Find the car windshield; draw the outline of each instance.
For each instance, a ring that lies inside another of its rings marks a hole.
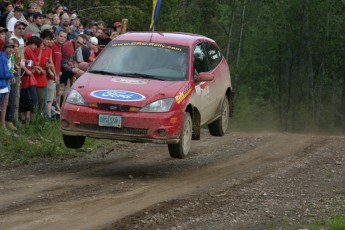
[[[88,71],[90,72],[109,75],[117,75],[138,78],[144,78],[161,80],[178,81],[187,80],[188,66],[188,47],[156,43],[140,42],[125,42],[115,42],[107,47],[97,59]]]

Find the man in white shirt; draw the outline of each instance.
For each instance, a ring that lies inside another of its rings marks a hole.
[[[22,17],[23,13],[23,9],[19,7],[15,7],[14,10],[14,16],[8,21],[7,26],[8,32],[9,37],[12,36],[12,35],[14,31],[14,26],[18,20]]]

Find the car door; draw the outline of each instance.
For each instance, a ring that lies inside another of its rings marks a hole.
[[[226,92],[226,91],[229,86],[229,82],[230,80],[226,70],[224,69],[225,67],[221,63],[223,59],[223,55],[219,49],[216,45],[209,42],[208,42],[203,43],[203,44],[208,62],[209,70],[208,72],[212,73],[214,76],[214,81],[210,82],[210,92],[212,96],[212,103],[215,107],[213,112],[220,111],[216,109],[220,107]]]
[[[216,111],[217,107],[216,101],[217,97],[217,93],[215,87],[215,81],[202,82],[198,82],[197,78],[200,72],[210,72],[210,67],[208,57],[204,45],[205,41],[197,44],[194,48],[193,63],[194,74],[194,78],[196,82],[195,88],[197,96],[196,104],[201,114],[201,124],[203,124],[210,120],[214,115]]]

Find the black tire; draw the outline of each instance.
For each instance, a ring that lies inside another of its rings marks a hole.
[[[221,117],[210,124],[208,125],[209,131],[212,136],[223,136],[225,133],[227,129],[229,120],[229,102],[227,96],[225,96],[222,104],[221,113]]]
[[[85,136],[75,136],[63,135],[63,140],[66,147],[74,149],[77,149],[82,147],[85,141]]]
[[[180,137],[180,142],[177,144],[168,144],[169,153],[172,158],[175,158],[182,159],[186,157],[191,147],[192,137],[192,120],[190,115],[187,111],[184,118],[184,119],[182,131]]]

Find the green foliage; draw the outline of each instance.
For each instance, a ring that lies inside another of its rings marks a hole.
[[[312,225],[308,227],[308,229],[313,230],[325,229],[336,230],[344,230],[345,228],[345,215],[343,214],[344,215],[339,215],[331,217],[329,220],[325,221],[326,220],[321,220],[317,221]]]
[[[12,131],[10,135],[6,135],[4,132],[0,132],[0,139],[2,144],[0,146],[0,164],[7,165],[15,165],[28,163],[40,158],[74,157],[83,152],[89,152],[98,147],[98,141],[88,138],[82,149],[74,150],[66,148],[63,143],[58,121],[49,121],[40,116],[36,116],[30,124],[22,125],[18,126],[18,131]]]

